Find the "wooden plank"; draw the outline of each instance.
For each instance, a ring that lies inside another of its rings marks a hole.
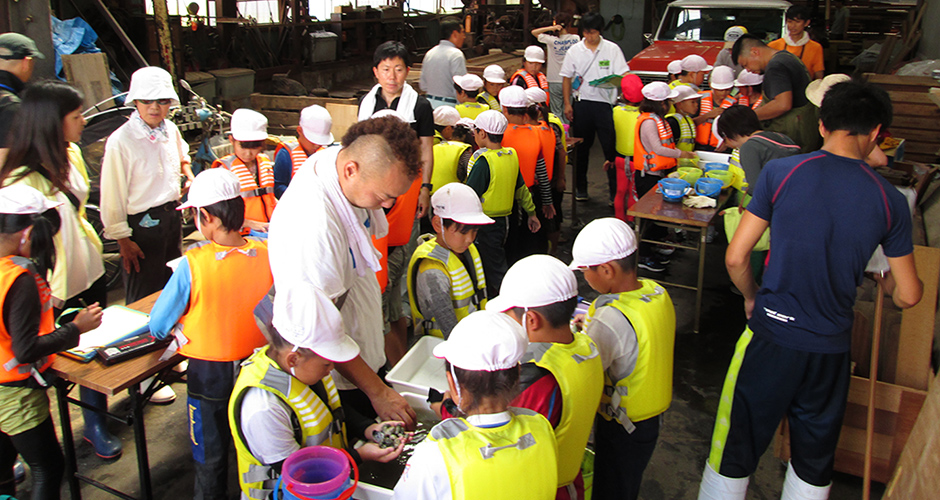
[[[867,82],[881,85],[920,86],[938,86],[938,82],[930,77],[889,75],[869,73],[865,73],[863,77]]]
[[[355,104],[347,104],[327,103],[325,107],[331,115],[333,122],[331,130],[335,140],[339,142],[345,134],[349,127],[350,127],[358,121],[358,106]]]
[[[67,81],[80,89],[84,95],[83,108],[87,109],[112,96],[109,68],[106,53],[86,53],[82,54],[63,55],[61,58]],[[105,110],[114,106],[113,101],[103,105],[98,109]]]
[[[928,154],[933,154],[937,152],[938,146],[935,142],[930,143],[926,143],[916,142],[912,141],[905,143],[905,152],[913,153]]]
[[[903,118],[907,116],[920,117],[936,117],[940,116],[940,107],[927,105],[920,103],[899,103],[893,105],[894,120],[903,124]]]
[[[940,154],[940,152],[936,152],[932,154],[912,153],[905,153],[905,159],[913,161],[928,163],[935,162]]]
[[[940,385],[935,378],[933,385],[927,396],[926,400],[900,456],[894,476],[889,483],[884,496],[885,500],[899,500],[933,498],[940,489],[940,474],[936,473],[940,468],[940,429],[935,423],[940,420]]]
[[[357,99],[344,99],[302,96],[288,96],[268,95],[255,93],[250,95],[252,109],[260,111],[265,109],[278,110],[299,111],[311,105],[316,105],[325,106],[330,103],[337,104],[357,104]]]
[[[894,137],[906,139],[910,141],[928,143],[936,143],[940,148],[940,132],[933,130],[926,130],[915,128],[907,128],[905,122],[899,120],[895,117],[890,128],[890,132]]]
[[[901,330],[904,334],[904,341],[898,344],[898,359],[905,361],[898,364],[894,383],[908,387],[926,390],[929,378],[936,312],[938,289],[938,281],[940,281],[940,249],[921,246],[914,246],[914,256],[917,273],[923,284],[924,292],[921,301],[915,306],[904,311],[902,315]]]
[[[299,118],[300,114],[298,112],[280,111],[274,111],[263,109],[259,111],[268,118],[269,126],[277,125],[289,127],[296,127],[299,123]]]
[[[936,130],[940,131],[940,118],[912,117],[907,117],[903,120],[905,126],[931,130]]]
[[[888,93],[892,103],[908,103],[933,104],[933,103],[929,96],[928,92],[916,92],[908,90],[897,90],[885,89]]]

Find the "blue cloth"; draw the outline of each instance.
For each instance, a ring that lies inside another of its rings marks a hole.
[[[278,151],[274,161],[273,171],[275,184],[274,191],[276,198],[280,198],[289,185],[292,177],[293,166],[290,152],[287,148],[283,148]]]
[[[150,316],[150,331],[158,339],[165,339],[187,310],[191,293],[192,279],[188,259],[184,257],[180,262],[153,307]]]
[[[86,53],[97,53],[102,51],[96,45],[98,35],[90,25],[81,18],[76,18],[65,20],[60,20],[51,15],[52,36],[55,55],[55,74],[60,80],[65,80],[61,55],[66,55]],[[112,96],[120,94],[122,85],[113,72],[108,72],[111,83]]]
[[[758,180],[753,199],[747,207],[749,212],[770,223],[771,245],[770,255],[749,325],[755,334],[784,347],[818,353],[842,353],[850,349],[856,287],[861,284],[865,267],[876,247],[882,244],[887,257],[902,257],[913,252],[911,216],[906,200],[894,187],[862,161],[841,157],[822,150],[768,162]]]

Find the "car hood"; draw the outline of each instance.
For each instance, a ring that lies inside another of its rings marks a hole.
[[[656,41],[655,43],[640,52],[629,61],[629,66],[632,72],[664,72],[669,62],[694,54],[701,55],[710,64],[714,64],[717,54],[723,48],[724,42],[690,42],[668,41]]]

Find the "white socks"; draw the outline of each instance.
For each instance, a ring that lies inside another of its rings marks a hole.
[[[793,468],[792,463],[789,463],[781,496],[781,500],[828,500],[831,484],[823,487],[811,485],[800,479]]]
[[[748,485],[749,477],[739,478],[731,478],[720,475],[707,463],[704,471],[702,480],[699,491],[698,500],[744,500]]]

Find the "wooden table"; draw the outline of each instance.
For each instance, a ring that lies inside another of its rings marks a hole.
[[[84,363],[59,355],[50,369],[61,379],[56,386],[57,403],[60,416],[66,461],[66,475],[72,500],[81,499],[80,480],[121,498],[134,500],[134,497],[78,473],[76,455],[68,404],[72,403],[83,408],[98,411],[113,419],[133,427],[135,438],[140,486],[140,498],[149,500],[153,498],[143,414],[143,409],[152,394],[164,386],[163,378],[171,372],[173,367],[186,359],[178,353],[163,362],[159,360],[163,352],[159,350],[110,366],[106,366],[97,361]],[[111,397],[127,389],[132,403],[130,415],[118,415],[95,409],[68,395],[75,385],[90,388]],[[158,292],[127,306],[132,309],[149,313],[159,295]],[[161,375],[141,393],[141,382],[156,374]]]
[[[654,188],[649,191],[631,208],[627,211],[627,215],[636,217],[637,241],[693,250],[699,253],[699,260],[696,286],[657,280],[660,284],[688,289],[696,290],[695,315],[693,331],[698,334],[700,325],[706,245],[707,228],[730,197],[728,190],[723,191],[719,197],[716,208],[701,209],[687,207],[680,202],[670,202],[664,201],[661,194]],[[699,233],[698,244],[694,246],[644,239],[642,235],[650,222],[662,226],[678,228]]]

